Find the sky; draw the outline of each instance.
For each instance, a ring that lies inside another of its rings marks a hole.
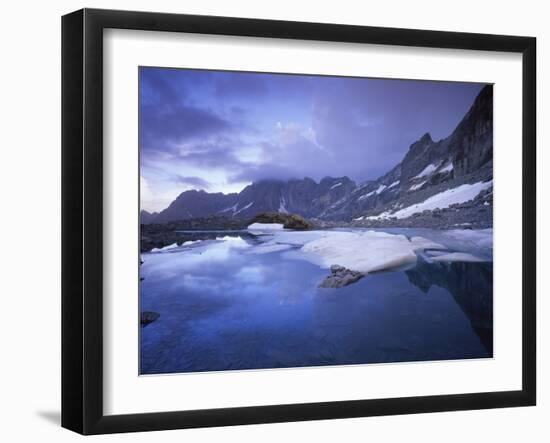
[[[139,67],[139,112],[140,185],[142,210],[161,211],[182,192],[191,189],[200,189],[210,192],[238,192],[250,183],[263,179],[311,178],[317,181],[326,176],[347,176],[359,183],[379,177],[400,162],[411,144],[428,131],[434,140],[447,137],[466,114],[483,84],[469,83],[359,78]]]

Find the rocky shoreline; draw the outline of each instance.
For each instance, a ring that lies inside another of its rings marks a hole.
[[[249,221],[226,217],[215,216],[211,217],[199,218],[166,223],[140,224],[140,252],[148,252],[155,248],[161,248],[175,243],[180,245],[186,241],[191,241],[209,239],[213,239],[227,231],[245,231]],[[219,231],[222,233],[215,233]]]
[[[175,222],[146,224],[140,224],[140,252],[149,252],[155,248],[161,248],[174,244],[180,245],[187,241],[206,240],[214,240],[231,232],[252,240],[256,237],[247,231],[247,227],[254,223],[281,223],[285,229],[304,230],[319,228],[315,224],[296,214],[268,213],[261,213],[250,219],[239,219],[231,217],[215,216],[177,221]]]

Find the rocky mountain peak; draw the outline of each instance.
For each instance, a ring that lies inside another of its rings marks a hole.
[[[386,174],[373,181],[364,183],[354,191],[349,199],[341,202],[329,211],[322,214],[324,219],[341,220],[357,219],[364,216],[377,215],[385,211],[390,213],[400,207],[405,207],[421,202],[436,194],[461,185],[489,181],[492,177],[493,128],[492,109],[493,105],[492,94],[492,86],[488,85],[482,88],[469,110],[455,129],[448,137],[435,142],[427,132],[411,145],[401,162]]]
[[[420,138],[419,143],[425,144],[429,143],[433,143],[433,140],[429,132],[427,132]]]

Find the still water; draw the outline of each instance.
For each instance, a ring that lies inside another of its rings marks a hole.
[[[254,242],[235,231],[221,240],[208,240],[168,252],[142,254],[140,310],[160,313],[157,320],[140,329],[140,370],[142,374],[172,373],[413,361],[482,358],[492,357],[492,292],[492,262],[431,263],[419,257],[417,264],[404,270],[372,274],[351,285],[337,289],[317,288],[329,271],[307,261],[296,259],[289,250],[258,254],[253,253]]]

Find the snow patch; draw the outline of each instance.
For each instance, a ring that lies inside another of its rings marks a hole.
[[[370,220],[377,220],[382,219],[389,218],[394,215],[389,211],[385,211],[375,216],[371,216],[361,217],[361,219]]]
[[[436,170],[439,165],[430,164],[424,168],[419,174],[412,178],[415,179],[420,178],[431,174]]]
[[[402,209],[392,213],[388,211],[376,216],[365,217],[370,220],[375,220],[393,217],[400,219],[409,217],[416,213],[422,212],[426,210],[443,209],[455,204],[464,203],[474,199],[481,192],[493,186],[492,180],[487,182],[480,182],[472,184],[464,184],[455,188],[449,189],[433,196],[422,202]]]
[[[370,192],[359,197],[358,200],[359,201],[363,200],[369,197],[374,194],[374,191],[373,191],[371,192]]]
[[[246,228],[249,230],[267,231],[278,230],[282,230],[284,229],[283,224],[277,223],[253,223]]]
[[[251,207],[254,203],[255,202],[252,202],[248,204],[239,210],[235,211],[233,215],[236,215],[241,212]]]
[[[338,187],[342,185],[342,183],[340,182],[338,183],[337,183],[330,187],[330,189],[333,189]]]
[[[288,213],[288,211],[286,207],[286,201],[284,197],[282,196],[281,195],[280,203],[279,207],[278,212],[283,213]]]
[[[452,171],[454,167],[452,162],[448,164],[438,171],[441,173],[442,172],[448,172]]]
[[[390,189],[398,185],[399,185],[400,181],[398,181],[400,180],[396,181],[390,184],[387,188]]]
[[[219,212],[221,213],[228,212],[230,211],[234,213],[236,211],[238,203],[237,203],[232,206],[227,208],[220,211]]]
[[[380,185],[377,189],[370,192],[358,198],[358,201],[365,199],[375,194],[378,195],[386,189],[388,187],[385,185]]]
[[[409,190],[412,191],[414,191],[422,187],[426,182],[427,181],[424,181],[418,184],[414,184],[416,185],[411,186]]]

